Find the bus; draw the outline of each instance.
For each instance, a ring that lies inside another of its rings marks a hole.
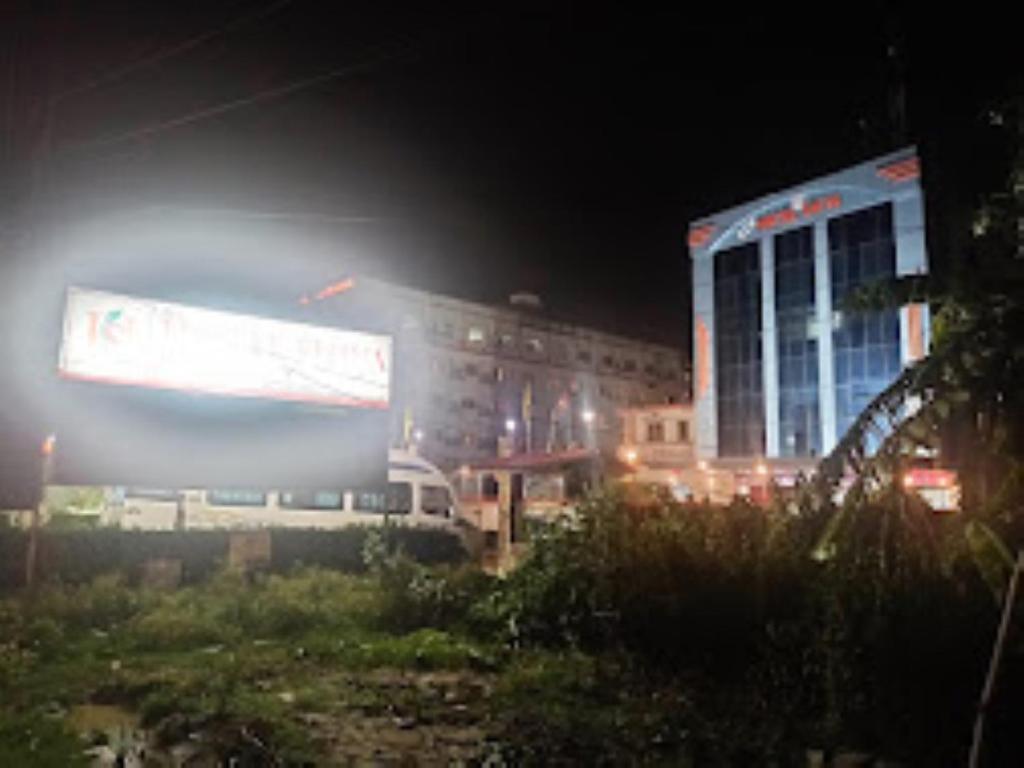
[[[307,490],[269,490],[238,488],[178,489],[145,488],[128,486],[106,487],[99,515],[99,524],[127,529],[149,530],[200,529],[242,529],[277,527],[313,528],[336,528],[351,525],[376,525],[387,521],[404,525],[445,528],[454,528],[458,518],[454,491],[444,474],[434,465],[412,452],[394,449],[389,451],[387,488]]]

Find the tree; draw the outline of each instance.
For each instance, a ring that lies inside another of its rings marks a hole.
[[[932,347],[927,357],[911,366],[874,399],[822,463],[819,474],[820,490],[831,496],[848,467],[856,474],[855,489],[861,490],[872,481],[887,481],[898,475],[901,459],[919,444],[939,449],[944,460],[959,471],[966,506],[983,506],[998,489],[998,480],[1015,478],[1024,464],[1024,337],[1019,330],[1024,327],[1024,155],[1024,99],[1018,97],[989,112],[990,121],[1004,129],[1013,149],[1013,159],[1004,187],[987,196],[977,209],[967,252],[944,275],[908,276],[865,287],[851,298],[850,310],[898,306],[911,302],[928,302],[933,318]],[[882,444],[874,453],[868,449],[880,439]]]

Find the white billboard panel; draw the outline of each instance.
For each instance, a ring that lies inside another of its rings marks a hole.
[[[392,345],[389,337],[270,319],[125,296],[73,287],[68,291],[58,372],[65,378],[124,385],[199,392],[231,396],[374,408],[388,407]]]

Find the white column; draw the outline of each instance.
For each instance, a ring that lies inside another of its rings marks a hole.
[[[822,453],[826,456],[834,447],[838,438],[837,433],[836,406],[832,327],[831,274],[826,221],[822,220],[814,223],[814,268],[819,376],[819,412],[822,431]]]
[[[694,373],[694,407],[696,427],[695,444],[699,458],[715,458],[718,454],[717,427],[716,370],[714,332],[714,254],[700,253],[693,256],[693,343],[695,368]],[[707,335],[707,384],[705,392],[700,391],[700,367],[698,336],[701,326]]]
[[[779,421],[778,354],[775,297],[775,280],[774,237],[767,235],[760,240],[760,257],[762,330],[761,337],[763,380],[763,398],[766,444],[766,456],[771,457],[779,457]]]

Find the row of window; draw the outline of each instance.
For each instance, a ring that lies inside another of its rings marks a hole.
[[[406,515],[412,512],[412,486],[406,482],[390,482],[384,490],[370,489],[351,489],[353,509],[369,513]],[[283,509],[336,511],[344,508],[344,491],[338,490],[297,491],[289,490],[278,493],[278,504]],[[267,507],[270,495],[263,490],[234,488],[230,489],[211,489],[206,492],[206,503],[213,506],[253,508]],[[421,506],[424,513],[434,515],[448,515],[452,502],[448,489],[442,486],[425,486],[421,486]],[[163,489],[127,488],[124,495],[129,497],[165,501],[175,501],[179,495],[179,491]]]
[[[676,420],[674,434],[673,438],[669,439],[666,429],[667,423],[662,420],[648,421],[646,427],[646,442],[651,443],[659,443],[674,442],[686,444],[690,442],[690,423],[686,420]]]
[[[545,339],[537,335],[524,334],[518,342],[516,332],[500,329],[496,334],[480,326],[469,326],[462,341],[468,348],[474,349],[512,353],[520,352],[529,357],[548,359],[556,363],[570,365],[574,363],[590,368],[595,364],[595,357],[588,348],[577,347],[574,354],[567,340],[553,338]],[[598,366],[602,369],[633,375],[641,373],[651,378],[678,379],[681,374],[679,369],[668,364],[663,353],[654,353],[653,360],[642,364],[634,358],[617,356],[607,352],[596,359]],[[454,323],[450,320],[437,319],[431,326],[436,338],[455,343],[456,332]]]

